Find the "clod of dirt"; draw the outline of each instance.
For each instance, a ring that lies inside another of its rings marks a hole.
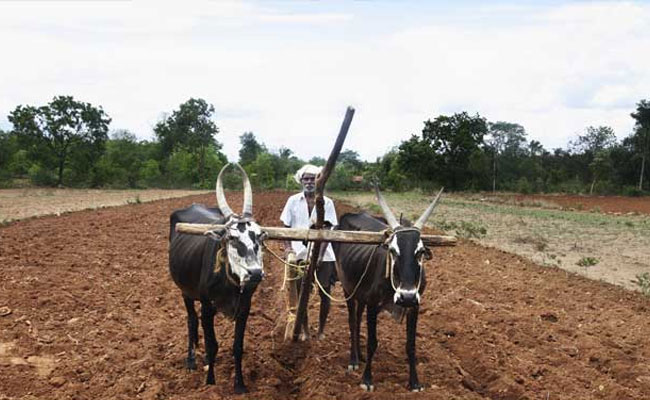
[[[65,378],[58,376],[60,377],[54,377],[49,380],[49,383],[53,386],[58,388],[59,387],[63,386],[66,382]]]
[[[545,321],[548,321],[554,323],[558,322],[559,318],[554,314],[549,312],[550,313],[544,313],[540,315],[541,319]]]

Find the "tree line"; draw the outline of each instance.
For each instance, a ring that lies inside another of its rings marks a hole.
[[[529,140],[524,127],[516,123],[502,121],[490,122],[478,114],[472,115],[466,112],[444,115],[425,121],[421,133],[413,135],[372,162],[361,160],[357,151],[347,149],[342,152],[328,186],[332,190],[367,189],[376,180],[385,188],[397,191],[445,186],[450,190],[578,193],[639,195],[648,190],[647,167],[650,142],[650,100],[640,100],[630,115],[636,122],[631,133],[619,142],[610,126],[589,126],[565,147],[547,150],[537,140]],[[70,96],[58,96],[44,106],[19,105],[7,116],[14,129],[0,132],[0,188],[30,185],[46,186],[126,188],[212,188],[217,173],[228,161],[217,138],[220,132],[215,121],[215,107],[202,99],[191,98],[163,117],[154,127],[154,140],[140,140],[129,130],[109,130],[111,120],[102,107],[76,100]],[[270,151],[252,132],[244,132],[240,138],[239,162],[248,172],[254,186],[261,189],[297,189],[293,174],[305,161],[323,166],[324,158],[300,159],[288,147]],[[228,186],[237,187],[236,178],[231,176],[224,182]]]

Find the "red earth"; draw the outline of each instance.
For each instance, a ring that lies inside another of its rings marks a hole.
[[[627,213],[650,214],[650,197],[644,197],[606,196],[590,196],[550,194],[548,195],[514,195],[515,200],[519,202],[540,200],[557,204],[562,207],[568,209],[591,211],[598,211],[606,213],[629,214]]]
[[[332,306],[325,340],[296,343],[282,342],[284,297],[280,290],[283,272],[281,263],[265,255],[266,277],[254,297],[245,340],[244,371],[251,398],[496,399],[650,399],[650,304],[647,298],[612,285],[589,280],[555,268],[541,267],[512,254],[462,241],[456,247],[434,248],[434,259],[426,264],[429,282],[421,308],[417,338],[418,371],[426,392],[410,394],[406,388],[408,373],[405,350],[405,328],[384,313],[379,320],[379,345],[373,365],[376,393],[368,394],[359,389],[360,371],[347,374],[348,336],[346,308],[341,303]],[[215,325],[220,346],[215,386],[204,386],[204,371],[185,371],[186,323],[182,298],[167,273],[168,218],[172,210],[197,202],[214,204],[214,197],[205,195],[32,219],[0,228],[0,399],[200,399],[233,398],[232,323],[218,314]],[[255,194],[255,214],[261,224],[278,225],[278,216],[289,194],[280,191]],[[318,301],[314,293],[310,306],[310,321],[316,321]],[[350,211],[352,207],[337,203],[338,212]],[[231,204],[242,200],[238,194],[232,194]]]

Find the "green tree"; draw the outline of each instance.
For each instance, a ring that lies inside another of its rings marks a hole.
[[[650,101],[646,100],[641,100],[637,105],[637,110],[630,115],[636,120],[635,127],[635,132],[633,141],[641,158],[641,166],[639,176],[638,190],[643,191],[643,180],[645,172],[647,156],[650,145]]]
[[[422,134],[423,139],[435,153],[436,167],[434,178],[447,187],[454,189],[461,189],[471,181],[472,177],[469,167],[470,157],[477,151],[481,151],[480,147],[483,143],[483,138],[487,133],[487,121],[478,115],[472,116],[465,112],[448,116],[441,115],[433,121],[426,121]]]
[[[165,118],[155,126],[154,131],[161,144],[163,153],[166,158],[170,158],[175,151],[184,150],[193,157],[198,168],[198,180],[201,186],[205,186],[206,168],[206,156],[211,149],[218,151],[221,147],[215,137],[219,130],[212,118],[215,110],[214,106],[201,99],[190,98],[169,116]]]
[[[18,105],[10,114],[8,118],[14,127],[14,132],[24,145],[46,149],[49,154],[42,155],[41,160],[54,159],[57,172],[57,185],[62,185],[64,169],[73,154],[77,157],[87,156],[88,162],[92,169],[103,150],[107,138],[108,126],[111,120],[104,112],[101,107],[97,108],[90,104],[74,100],[72,96],[57,96],[47,105],[38,107]]]
[[[575,140],[570,142],[569,146],[571,150],[577,157],[583,175],[589,174],[588,179],[591,181],[589,193],[593,195],[593,190],[597,180],[609,173],[605,168],[611,167],[611,162],[609,159],[610,150],[616,143],[616,138],[613,128],[606,126],[602,126],[596,127],[590,126],[585,129],[584,134],[578,136]]]
[[[242,166],[246,166],[254,162],[260,154],[267,151],[266,147],[262,144],[258,142],[253,132],[246,132],[239,137],[240,139],[241,147],[239,151],[239,162]]]
[[[512,157],[519,157],[523,145],[526,141],[526,133],[524,127],[518,124],[500,121],[488,124],[488,138],[485,143],[492,153],[492,191],[496,192],[498,168],[498,160],[502,153],[506,151]]]

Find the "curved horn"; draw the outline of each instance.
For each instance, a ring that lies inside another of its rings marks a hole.
[[[442,193],[444,189],[444,187],[440,189],[440,190],[433,201],[425,211],[415,223],[413,226],[418,229],[422,229],[424,225],[432,213],[437,204]]]
[[[389,226],[393,229],[397,228],[400,225],[392,212],[388,206],[382,194],[380,193],[378,185],[375,182],[375,187],[376,195],[378,202],[387,221]]]
[[[230,217],[233,213],[232,209],[229,206],[226,200],[223,188],[222,175],[227,168],[232,164],[228,163],[221,170],[218,176],[216,187],[216,195],[217,205],[226,219]]]
[[[237,162],[233,164],[238,167],[242,173],[243,179],[244,192],[243,197],[244,198],[243,205],[243,209],[242,216],[252,216],[253,205],[252,192],[251,184],[246,172]]]

